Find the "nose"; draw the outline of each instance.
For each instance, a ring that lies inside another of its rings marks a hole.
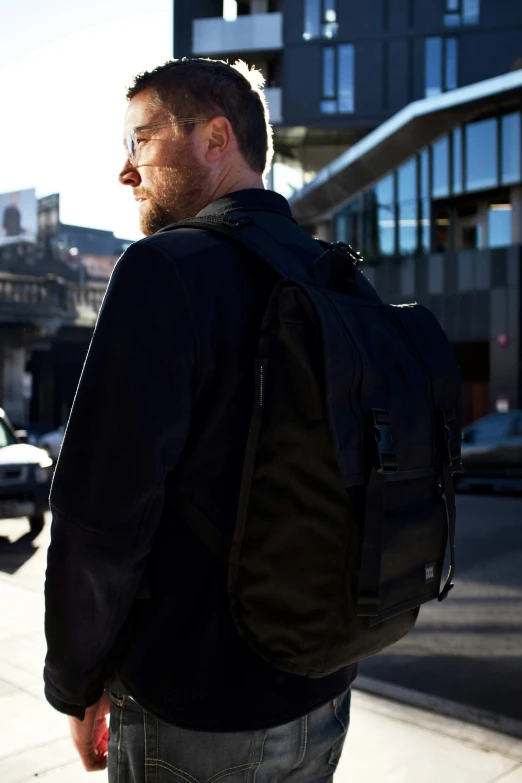
[[[128,185],[134,187],[138,186],[141,182],[141,177],[137,168],[134,167],[130,162],[127,157],[123,166],[119,174],[118,178],[120,183],[124,185]]]

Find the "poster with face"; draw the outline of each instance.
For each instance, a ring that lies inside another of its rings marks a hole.
[[[34,188],[16,191],[0,194],[0,244],[6,244],[15,242],[25,239],[31,241],[36,241],[37,231],[37,202]]]

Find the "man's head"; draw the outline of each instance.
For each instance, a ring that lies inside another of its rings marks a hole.
[[[171,60],[152,71],[138,75],[127,93],[128,104],[124,124],[127,159],[119,177],[122,184],[131,185],[140,210],[140,228],[144,234],[150,235],[169,223],[193,216],[210,202],[232,191],[252,187],[263,187],[263,175],[270,165],[273,152],[272,135],[265,99],[261,90],[263,79],[260,73],[239,62],[232,66],[220,61],[197,59]]]

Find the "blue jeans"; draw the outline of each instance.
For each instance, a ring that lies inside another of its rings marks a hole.
[[[291,722],[272,728],[253,731],[220,733],[196,731],[167,724],[140,707],[132,698],[125,694],[111,693],[110,733],[108,763],[109,783],[173,783],[180,780],[189,783],[282,783],[331,783],[340,758],[348,730],[351,692],[349,687],[334,700]]]

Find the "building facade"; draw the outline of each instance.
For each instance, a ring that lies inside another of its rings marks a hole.
[[[320,169],[409,103],[506,73],[522,64],[522,5],[514,0],[337,0],[194,0],[190,3],[174,0],[174,57],[202,56],[233,61],[238,57],[261,69],[266,78],[266,92],[275,134],[276,163],[274,170],[276,190],[278,166],[286,165],[285,194],[309,182]]]
[[[35,210],[36,236],[12,237],[0,244],[0,405],[17,425],[22,427],[38,423],[45,429],[51,429],[66,422],[68,417],[99,309],[111,272],[118,258],[132,242],[116,238],[112,232],[61,223],[59,216],[59,195],[54,194],[38,200]]]
[[[266,93],[273,126],[276,156],[269,185],[290,198],[294,215],[306,229],[326,239],[345,240],[363,252],[365,272],[386,302],[397,303],[416,300],[429,305],[444,326],[457,354],[463,378],[463,421],[470,421],[491,410],[522,406],[522,359],[520,282],[522,251],[521,119],[522,93],[522,4],[513,0],[243,0],[195,0],[189,4],[174,0],[174,57],[202,56],[233,61],[240,58],[262,70],[266,80]]]

